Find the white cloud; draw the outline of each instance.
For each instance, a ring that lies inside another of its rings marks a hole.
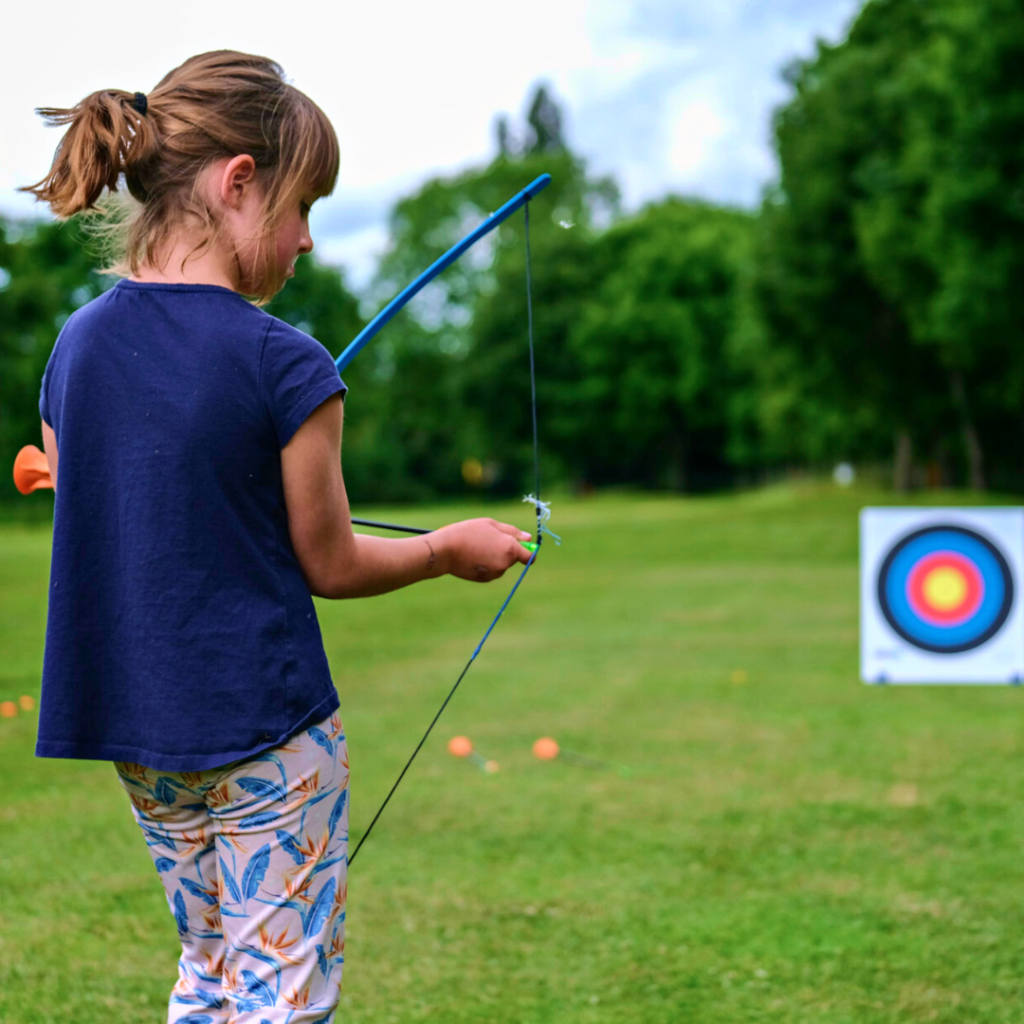
[[[243,10],[185,0],[168,9],[139,5],[110,17],[84,17],[79,3],[57,0],[48,6],[46,41],[40,39],[35,8],[15,4],[4,16],[4,33],[9,42],[0,74],[0,211],[25,215],[34,209],[29,199],[13,190],[44,175],[60,135],[34,116],[35,105],[70,105],[99,87],[150,90],[161,76],[192,53],[226,46],[268,55],[279,61],[292,81],[322,105],[337,128],[343,154],[337,194],[318,205],[314,220],[320,254],[344,262],[353,280],[364,280],[382,241],[389,204],[433,174],[454,172],[492,157],[494,116],[501,111],[519,115],[530,86],[546,80],[566,106],[570,143],[587,157],[593,170],[619,177],[629,207],[673,190],[751,205],[774,166],[767,129],[769,111],[784,95],[777,68],[794,55],[810,53],[815,34],[836,39],[858,0],[718,0],[522,0],[513,8],[470,0],[321,5],[250,1]]]
[[[691,189],[700,186],[706,172],[715,160],[717,148],[731,128],[728,118],[714,98],[714,93],[702,88],[703,82],[695,87],[688,85],[669,101],[668,107],[670,118],[669,130],[668,161],[672,169],[686,187]]]

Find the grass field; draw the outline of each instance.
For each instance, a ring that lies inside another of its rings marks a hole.
[[[975,1024],[1024,1021],[1024,732],[1018,688],[873,688],[857,680],[857,511],[861,505],[892,503],[889,495],[805,483],[715,498],[616,497],[556,501],[553,525],[566,542],[544,552],[351,871],[343,1022],[538,1024],[936,1021]],[[35,716],[22,714],[0,726],[0,1024],[162,1024],[178,952],[175,928],[150,859],[110,764],[33,759]],[[319,605],[327,650],[341,697],[353,766],[352,837],[357,839],[508,589],[504,580],[484,588],[448,579],[379,599]],[[45,526],[0,526],[0,698],[39,693],[50,535]],[[530,744],[546,734],[569,748],[633,766],[632,776],[534,760]],[[468,735],[502,770],[487,776],[446,754],[445,743],[456,732]],[[430,523],[478,513],[469,507],[390,512]],[[933,505],[976,502],[947,492],[919,499]],[[529,525],[525,505],[493,510]]]

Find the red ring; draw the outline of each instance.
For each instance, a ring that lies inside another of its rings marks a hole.
[[[955,551],[935,551],[921,558],[908,573],[906,595],[912,611],[928,624],[945,627],[960,625],[976,614],[984,598],[984,581],[978,568],[973,561]],[[967,584],[967,591],[963,599],[956,607],[944,610],[930,607],[924,592],[924,583],[931,571],[942,567],[949,567],[961,573]]]

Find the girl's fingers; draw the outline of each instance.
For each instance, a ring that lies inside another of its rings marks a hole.
[[[515,537],[519,540],[529,540],[530,534],[510,524],[502,523],[494,521],[494,526],[502,532]]]

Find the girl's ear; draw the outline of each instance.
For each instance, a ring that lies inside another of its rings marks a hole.
[[[220,180],[220,197],[226,205],[233,209],[239,210],[247,193],[255,183],[256,167],[253,157],[247,154],[241,154],[230,159],[224,166]]]

